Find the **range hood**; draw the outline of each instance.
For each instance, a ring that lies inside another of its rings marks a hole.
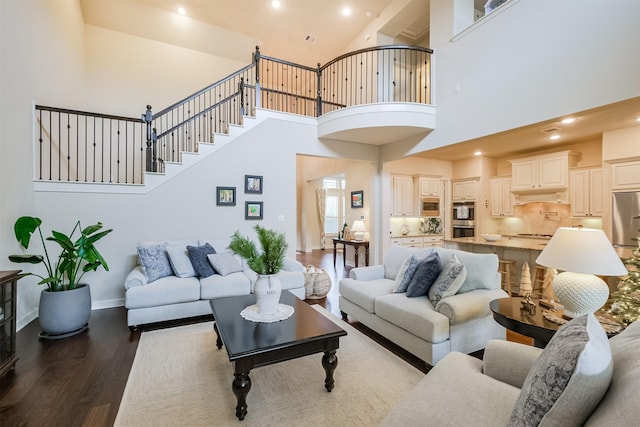
[[[534,202],[562,203],[568,203],[568,197],[566,189],[561,191],[555,192],[550,192],[548,191],[540,193],[521,193],[513,192],[515,196],[516,202],[518,205]]]

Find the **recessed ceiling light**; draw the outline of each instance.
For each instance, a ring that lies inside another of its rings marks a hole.
[[[640,117],[636,118],[636,121],[639,122],[640,122]]]
[[[561,123],[566,124],[570,124],[576,121],[576,119],[574,118],[566,118],[561,121]]]
[[[350,8],[348,7],[344,7],[341,12],[343,16],[350,16],[352,12]]]
[[[475,151],[474,154],[475,156],[479,156],[483,154],[482,153],[481,151]]]
[[[281,4],[280,1],[276,0],[273,0],[271,3],[272,7],[276,9],[280,8]]]
[[[181,15],[185,16],[187,12],[186,13],[186,9],[182,7],[178,7],[177,9],[177,13]]]
[[[552,135],[548,138],[551,140],[556,140],[560,139],[560,135],[556,134],[554,135]]]

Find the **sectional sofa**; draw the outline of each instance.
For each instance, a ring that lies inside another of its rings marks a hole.
[[[239,256],[232,254],[228,248],[229,240],[204,239],[198,240],[190,240],[151,242],[140,242],[137,249],[138,263],[127,276],[124,284],[128,326],[135,330],[139,325],[211,314],[209,299],[231,296],[251,294],[257,276]],[[278,274],[283,290],[288,290],[301,299],[305,298],[304,275],[304,266],[294,259],[286,258],[283,268]],[[205,277],[198,272],[208,266],[209,258],[202,258],[202,265],[198,268],[192,255],[202,249],[208,243],[220,257],[220,264],[217,271],[211,264],[207,268],[213,268],[213,273]],[[186,247],[193,248],[191,254]]]
[[[421,359],[430,365],[434,365],[451,351],[470,353],[483,349],[490,339],[506,339],[505,329],[494,321],[489,306],[491,300],[509,297],[500,287],[500,276],[498,272],[498,257],[494,254],[478,254],[443,248],[412,248],[392,245],[382,265],[356,268],[352,269],[348,278],[341,279],[339,285],[340,292],[339,305],[343,315],[360,322]],[[430,251],[437,252],[441,269],[447,265],[454,254],[459,262],[464,265],[465,275],[454,295],[445,294],[435,305],[427,295],[411,298],[404,292],[394,292],[398,282],[402,279],[409,259],[413,256],[422,257]]]

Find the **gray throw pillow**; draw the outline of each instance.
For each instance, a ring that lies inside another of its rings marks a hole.
[[[400,282],[398,284],[398,278],[396,278],[396,283],[393,290],[394,293],[402,293],[406,292],[409,284],[412,278],[418,267],[421,260],[422,260],[434,252],[433,248],[432,250],[415,254],[410,257],[408,264],[405,269],[402,265],[399,272],[400,273],[404,268],[404,273]]]
[[[422,260],[421,260],[407,288],[406,296],[412,298],[426,295],[432,285],[440,273],[441,271],[439,256],[437,252],[434,252]]]
[[[163,277],[173,275],[173,271],[170,264],[167,254],[166,247],[164,244],[155,244],[157,245],[139,246],[138,245],[137,250],[142,270],[147,279],[148,283],[150,283]]]
[[[242,271],[242,263],[238,256],[230,252],[222,253],[211,254],[207,257],[210,263],[213,267],[220,275],[225,276],[232,273]]]
[[[434,306],[442,299],[456,294],[466,279],[467,273],[465,266],[461,263],[455,254],[453,254],[431,287],[428,292],[428,297]]]
[[[200,277],[205,278],[215,274],[215,270],[209,262],[207,256],[216,253],[215,249],[208,243],[201,246],[187,246],[187,249],[191,263],[195,271]]]
[[[508,426],[581,426],[599,403],[609,386],[613,371],[611,349],[604,330],[592,313],[575,318],[564,325],[556,332],[530,370],[525,380],[520,394],[513,411]]]
[[[197,275],[190,260],[186,246],[175,246],[168,246],[166,248],[171,266],[176,276],[182,278],[189,277],[193,277]]]

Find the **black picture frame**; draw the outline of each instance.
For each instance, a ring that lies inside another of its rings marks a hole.
[[[263,194],[263,177],[254,175],[245,175],[245,181],[244,190],[245,194]]]
[[[236,187],[228,187],[216,186],[216,206],[236,206]]]
[[[263,202],[259,201],[245,201],[245,220],[263,220]]]
[[[363,208],[363,190],[359,190],[361,191],[355,191],[351,192],[351,208]]]

